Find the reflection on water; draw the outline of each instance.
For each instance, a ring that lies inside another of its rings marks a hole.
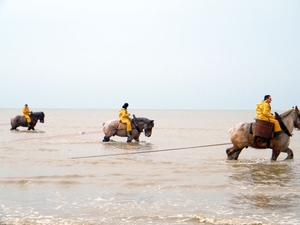
[[[295,194],[288,195],[274,195],[270,193],[270,195],[266,194],[244,195],[243,194],[238,197],[238,201],[235,199],[233,199],[234,206],[232,206],[238,208],[242,205],[244,208],[253,209],[266,209],[271,210],[281,208],[288,211],[290,207],[291,208],[294,207],[295,203],[299,200],[299,196]]]
[[[235,186],[238,191],[229,194],[232,203],[231,208],[236,211],[243,209],[251,210],[253,214],[260,214],[263,209],[265,214],[271,213],[275,214],[273,223],[281,217],[278,213],[282,210],[286,212],[292,212],[290,216],[295,216],[295,211],[299,210],[298,204],[300,199],[299,190],[299,164],[292,161],[289,162],[276,163],[268,162],[263,163],[261,162],[257,163],[253,162],[243,163],[238,163],[230,164],[232,174],[229,178],[230,183]]]
[[[28,133],[32,134],[33,132],[33,134],[36,133],[45,133],[45,131],[41,130],[26,130],[28,129],[22,130],[17,129],[10,132]]]
[[[293,181],[295,177],[295,173],[293,170],[293,164],[289,163],[252,163],[248,164],[232,164],[233,169],[233,173],[230,177],[233,181],[237,181],[244,185],[261,186],[269,186],[276,185],[284,187],[286,186],[290,186]]]
[[[111,151],[112,148],[117,149],[125,150],[143,151],[148,150],[152,150],[153,148],[153,144],[149,142],[129,142],[131,143],[123,142],[119,142],[111,140],[112,141],[103,143],[104,149],[108,149]],[[133,151],[129,151],[131,152]]]

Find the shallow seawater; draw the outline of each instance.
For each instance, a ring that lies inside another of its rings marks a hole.
[[[20,113],[18,109],[1,109],[0,120],[0,164],[0,224],[207,224],[300,224],[300,196],[300,134],[295,130],[289,147],[294,150],[295,160],[283,161],[286,156],[283,152],[277,162],[270,162],[271,150],[244,149],[237,161],[226,161],[226,148],[230,147],[228,129],[240,122],[253,120],[253,112],[247,111],[130,110],[130,114],[153,119],[155,124],[151,137],[147,138],[141,133],[140,142],[126,143],[126,139],[119,137],[112,137],[110,142],[103,143],[102,125],[106,120],[117,119],[118,110],[77,110],[49,109],[37,110],[46,113],[45,123],[38,123],[34,132],[21,127],[16,131],[10,131],[10,118]]]

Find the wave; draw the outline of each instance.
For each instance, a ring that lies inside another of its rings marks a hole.
[[[119,225],[132,224],[139,225],[150,224],[159,225],[180,224],[193,225],[197,224],[206,225],[272,225],[277,225],[273,223],[263,222],[249,219],[238,219],[207,217],[206,216],[194,215],[190,216],[178,215],[170,216],[162,215],[160,216],[132,216],[124,217],[126,216],[106,217],[102,217],[85,219],[80,217],[75,220],[71,219],[61,218],[54,218],[54,216],[37,216],[36,218],[28,219],[21,219],[5,218],[0,221],[0,225],[39,225],[43,224],[60,225],[70,224],[75,225],[97,225],[101,224],[112,225],[118,224]]]

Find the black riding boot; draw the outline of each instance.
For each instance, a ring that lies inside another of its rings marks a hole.
[[[30,130],[31,123],[28,123],[28,130]]]

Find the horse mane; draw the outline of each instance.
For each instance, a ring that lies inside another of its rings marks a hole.
[[[293,110],[294,112],[294,108],[287,110],[281,114],[280,115],[281,118],[284,118],[289,115]]]
[[[136,120],[139,122],[144,122],[148,124],[152,122],[148,119],[143,117],[136,117]]]

